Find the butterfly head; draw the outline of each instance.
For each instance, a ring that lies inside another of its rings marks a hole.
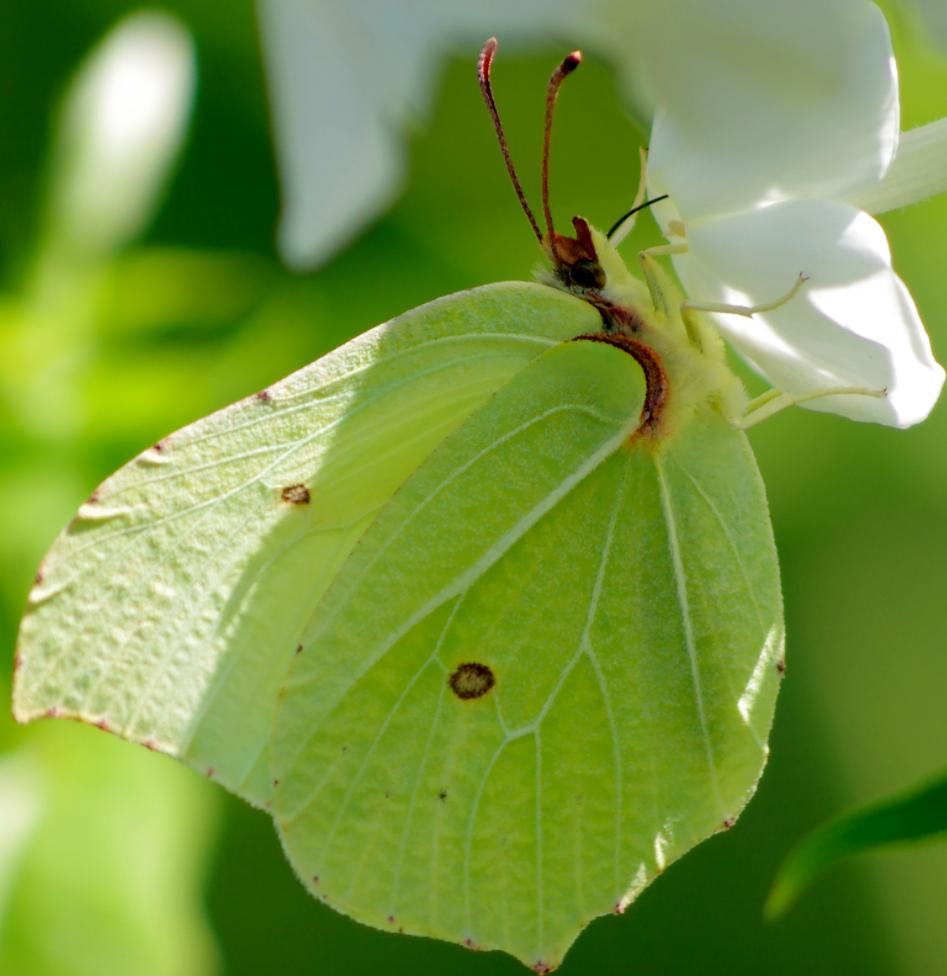
[[[588,222],[584,218],[574,217],[572,221],[576,236],[570,237],[553,232],[543,236],[543,247],[553,266],[555,276],[560,283],[569,290],[601,290],[606,284],[606,273],[600,261]]]
[[[482,49],[478,65],[478,77],[482,94],[494,126],[505,164],[517,197],[535,235],[552,265],[551,283],[589,300],[619,301],[627,298],[630,290],[635,290],[632,277],[608,237],[595,229],[582,217],[573,217],[572,224],[575,236],[560,234],[554,228],[549,196],[549,161],[553,113],[559,90],[563,82],[581,63],[581,54],[577,51],[570,53],[555,70],[547,86],[541,181],[542,211],[546,229],[543,233],[527,200],[512,160],[492,91],[491,71],[497,43],[495,38],[490,38]],[[648,206],[652,200],[627,213],[616,227],[642,206]]]

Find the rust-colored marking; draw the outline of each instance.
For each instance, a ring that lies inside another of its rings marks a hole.
[[[93,723],[95,727],[103,731],[108,732],[112,730],[108,722],[103,718]]]
[[[654,435],[659,428],[662,414],[667,401],[669,390],[667,377],[659,358],[654,350],[639,340],[620,332],[605,332],[584,334],[576,337],[574,341],[591,341],[611,345],[631,355],[641,367],[644,373],[646,382],[646,393],[639,420],[639,426],[634,435],[635,438],[644,433]]]
[[[215,774],[215,770],[213,766],[208,766],[205,772],[206,777],[212,779]]]
[[[34,585],[39,586],[44,580],[44,571],[41,566],[37,571],[34,578]]]
[[[393,925],[394,925],[396,920],[394,915],[389,914],[386,920],[388,924]]]
[[[723,830],[728,830],[732,828],[735,822],[735,818],[728,817],[724,819],[721,825]]]
[[[493,672],[488,666],[474,662],[460,664],[449,677],[449,684],[451,689],[457,697],[463,700],[468,700],[482,697],[495,685],[495,678]]]
[[[255,394],[255,398],[259,401],[264,402],[268,402],[272,400],[272,396],[268,390],[265,389],[260,391]]]
[[[548,976],[548,974],[552,973],[556,967],[554,965],[541,961],[537,961],[530,967],[534,972],[543,976]]]
[[[14,672],[19,671],[22,665],[22,658],[18,650],[14,655],[13,664],[13,668]]]
[[[300,483],[284,487],[281,492],[281,500],[289,504],[296,505],[310,504],[310,493],[308,488],[303,484]]]
[[[584,295],[583,298],[595,307],[602,319],[605,331],[609,333],[637,335],[644,327],[644,321],[638,311],[632,307],[616,305],[598,294]]]
[[[47,718],[56,718],[60,717],[60,710],[56,707],[50,707],[44,711],[43,716]]]
[[[158,749],[157,742],[151,738],[143,740],[142,744],[144,747],[152,751],[157,751]]]
[[[786,667],[785,659],[781,658],[777,660],[775,666],[778,674],[781,676],[785,673]]]

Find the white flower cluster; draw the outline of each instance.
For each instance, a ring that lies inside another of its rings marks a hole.
[[[784,295],[803,272],[809,280],[789,302],[751,318],[715,313],[717,325],[743,357],[784,394],[810,408],[904,428],[927,417],[945,380],[909,293],[893,269],[885,233],[859,202],[877,212],[947,190],[947,124],[933,123],[918,137],[900,141],[898,82],[888,29],[880,10],[868,0],[716,0],[673,0],[521,0],[519,4],[413,0],[396,8],[379,0],[355,0],[343,9],[322,0],[261,0],[261,17],[274,93],[274,111],[284,179],[283,250],[290,263],[310,266],[343,241],[390,199],[400,177],[400,152],[392,131],[397,115],[423,109],[431,65],[456,36],[539,36],[550,28],[611,53],[636,103],[654,106],[649,171],[650,190],[670,195],[655,213],[675,251],[675,266],[690,297],[701,303],[765,305]]]

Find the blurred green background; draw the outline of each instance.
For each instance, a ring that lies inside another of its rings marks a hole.
[[[282,268],[273,247],[278,195],[255,17],[251,3],[168,2],[195,37],[200,77],[192,124],[163,204],[145,235],[100,266],[62,275],[51,303],[36,296],[40,219],[56,101],[87,49],[131,6],[114,0],[35,0],[6,6],[0,45],[0,100],[7,133],[0,162],[0,648],[11,666],[18,618],[40,557],[81,501],[108,472],[165,433],[277,379],[374,323],[452,290],[530,274],[539,254],[507,183],[474,80],[475,49],[458,53],[439,75],[433,115],[410,132],[410,180],[399,201],[350,248],[315,275],[292,275]],[[790,660],[763,783],[737,828],[706,843],[670,870],[624,917],[599,920],[579,938],[561,973],[947,974],[947,846],[929,845],[853,861],[830,872],[782,921],[764,923],[761,906],[780,859],[803,833],[840,809],[875,799],[939,769],[947,757],[945,602],[947,579],[947,403],[923,425],[905,432],[860,425],[822,414],[791,410],[754,430],[752,440],[767,484],[784,577]],[[507,957],[365,929],[309,898],[285,864],[268,818],[172,762],[77,724],[48,722],[18,729],[0,717],[0,971],[11,976],[128,976],[281,973],[516,974],[520,967]],[[560,220],[576,212],[605,227],[628,205],[636,184],[640,135],[623,110],[608,69],[590,51],[584,69],[564,92],[555,135],[553,201]],[[909,283],[942,361],[947,357],[947,197],[884,217],[899,271]],[[505,122],[529,195],[536,197],[543,86],[564,47],[505,57],[495,83]],[[904,128],[947,115],[947,58],[930,45],[908,10],[888,5],[901,70]],[[10,666],[0,669],[0,694],[7,695]]]

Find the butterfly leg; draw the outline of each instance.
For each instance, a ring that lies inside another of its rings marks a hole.
[[[800,273],[792,287],[782,296],[771,302],[754,305],[742,305],[726,303],[685,301],[681,304],[682,312],[689,310],[708,312],[734,314],[749,317],[759,313],[776,310],[789,302],[810,278],[804,273]]]
[[[773,388],[748,403],[741,417],[733,423],[736,428],[745,430],[775,415],[788,407],[802,404],[825,397],[841,395],[854,395],[881,398],[887,396],[887,389],[880,389],[853,387],[833,387],[801,395],[793,395]]]
[[[647,192],[647,149],[639,148],[640,168],[639,184],[628,215],[609,232],[608,236],[613,246],[617,248],[633,230],[637,219],[636,212],[645,201]]]
[[[675,293],[678,289],[669,287],[665,284],[667,274],[657,261],[657,257],[685,253],[687,249],[687,243],[678,243],[653,246],[639,252],[638,256],[645,282],[648,288],[654,310],[668,314],[668,304],[666,296],[668,292]]]

